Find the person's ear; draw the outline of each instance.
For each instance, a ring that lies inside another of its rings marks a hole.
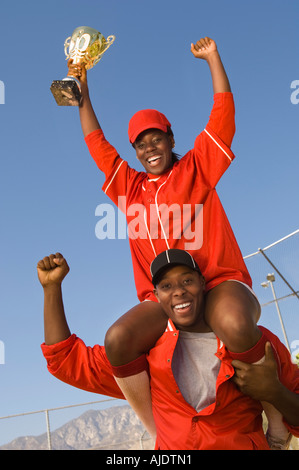
[[[157,299],[160,304],[160,302],[159,297],[156,289],[154,289],[153,292]]]

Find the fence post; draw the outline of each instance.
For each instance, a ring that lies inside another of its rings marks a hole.
[[[46,418],[47,434],[48,446],[48,450],[52,450],[51,436],[50,427],[49,414],[47,408],[45,411]]]
[[[275,279],[274,275],[270,275],[273,277],[273,280],[272,280],[269,279],[268,281],[270,284],[272,292],[276,307],[279,319],[284,337],[286,344],[287,347],[290,353],[291,353],[291,351],[287,335],[282,317],[276,294],[274,287],[273,282]],[[268,274],[267,278],[271,277]]]

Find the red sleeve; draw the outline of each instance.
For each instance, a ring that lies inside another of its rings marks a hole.
[[[207,127],[209,129],[215,133],[218,137],[226,146],[231,147],[232,142],[235,132],[235,108],[234,103],[233,94],[229,92],[224,93],[218,93],[214,95],[214,103]]]
[[[85,141],[88,147],[90,153],[98,167],[105,175],[105,182],[102,188],[107,195],[118,206],[118,197],[126,195],[129,180],[138,173],[135,169],[130,168],[127,162],[121,158],[116,150],[106,139],[101,129],[97,129],[85,137]]]
[[[117,385],[114,379],[111,367],[106,355],[104,347],[97,345],[93,347],[87,347],[82,340],[73,334],[66,340],[53,345],[46,345],[44,342],[41,346],[43,354],[47,362],[47,366],[50,373],[60,380],[70,385],[87,391],[123,399],[124,397]]]
[[[119,159],[121,160],[116,150],[106,139],[101,129],[97,129],[89,134],[85,137],[85,141],[88,147],[90,153],[93,158],[99,169],[105,173],[105,175],[109,174],[117,164]]]
[[[232,93],[219,93],[214,95],[214,103],[208,124],[204,130],[196,138],[193,150],[190,151],[191,161],[195,166],[197,175],[203,183],[210,188],[215,188],[220,178],[230,165],[235,157],[229,146],[233,137],[235,128],[234,121],[234,105]]]

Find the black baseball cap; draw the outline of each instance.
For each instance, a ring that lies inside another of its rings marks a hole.
[[[155,258],[151,264],[150,269],[152,278],[152,282],[155,287],[159,281],[159,279],[166,269],[172,267],[176,265],[184,265],[198,272],[201,274],[200,268],[192,256],[186,251],[178,249],[170,249],[161,253]]]

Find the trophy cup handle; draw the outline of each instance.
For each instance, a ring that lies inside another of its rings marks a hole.
[[[67,51],[68,46],[69,47],[71,39],[71,36],[70,36],[65,40],[64,47],[64,52],[66,56],[66,61],[70,56],[70,55]]]
[[[103,53],[111,46],[115,39],[115,36],[114,35],[110,35],[110,37],[109,35],[105,41],[105,47],[103,51]]]

